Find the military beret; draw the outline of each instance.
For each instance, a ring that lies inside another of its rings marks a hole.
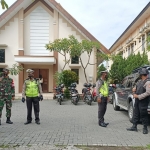
[[[3,68],[3,72],[7,72],[5,71],[9,72],[9,69],[7,68]]]
[[[30,69],[27,69],[26,72],[29,73],[34,73],[34,70]]]

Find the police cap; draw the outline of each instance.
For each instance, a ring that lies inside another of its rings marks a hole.
[[[141,68],[143,69],[139,70],[139,74],[142,75],[148,75],[149,73],[147,69],[145,68]]]
[[[30,69],[27,69],[26,72],[29,73],[34,73],[34,70]]]
[[[102,73],[100,74],[105,73],[109,73],[107,72],[109,71],[105,70],[100,72]]]

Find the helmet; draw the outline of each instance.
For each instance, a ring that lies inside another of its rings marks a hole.
[[[96,86],[95,82],[92,87],[96,87]]]
[[[91,87],[93,85],[90,83],[88,83],[88,87]]]
[[[142,75],[148,75],[149,73],[147,69],[145,68],[141,68],[143,69],[139,70],[139,74]]]
[[[27,69],[26,72],[29,73],[34,73],[34,70],[30,69]]]
[[[76,83],[73,83],[73,87],[76,88]]]
[[[4,67],[3,72],[9,72],[9,69],[5,68]]]
[[[60,87],[63,88],[64,88],[64,84],[61,84]]]
[[[84,83],[83,86],[86,87],[87,87],[87,83]]]
[[[100,74],[105,73],[109,73],[107,72],[109,71],[105,70],[100,72],[102,73]]]

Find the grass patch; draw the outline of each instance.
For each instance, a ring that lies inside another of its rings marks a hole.
[[[150,150],[150,143],[149,146],[148,144],[146,148],[149,150]]]
[[[7,145],[0,145],[0,148],[9,148],[11,146]]]
[[[148,146],[150,146],[150,145],[149,145],[146,147],[135,147],[121,146],[84,146],[80,145],[82,146],[79,145],[74,146],[76,147],[83,150],[150,150],[150,148]]]
[[[29,145],[28,143],[27,147],[31,147],[33,145]]]

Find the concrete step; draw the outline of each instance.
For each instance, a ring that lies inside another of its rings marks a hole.
[[[54,93],[43,93],[43,98],[46,99],[53,99],[53,97]],[[21,99],[22,98],[22,94],[20,93],[16,93],[15,96],[16,101],[17,99]]]

